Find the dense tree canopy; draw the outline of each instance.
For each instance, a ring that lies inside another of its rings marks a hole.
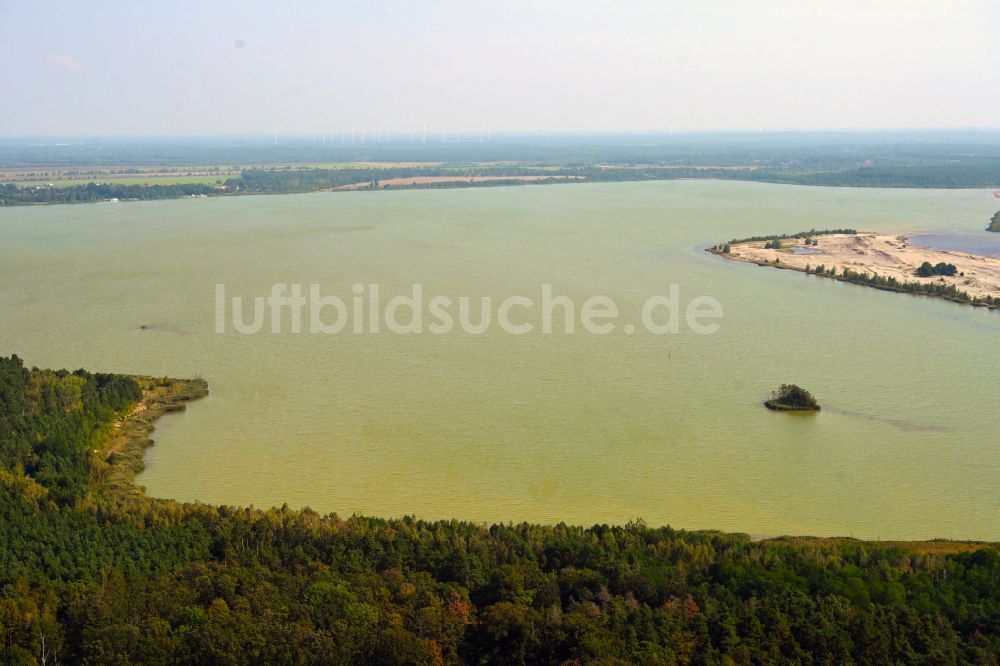
[[[0,460],[4,469],[29,476],[63,504],[82,497],[89,479],[91,450],[105,438],[116,413],[137,402],[142,394],[136,382],[123,377],[107,374],[94,374],[84,371],[28,371],[15,355],[10,359],[0,359]]]
[[[782,384],[779,388],[772,392],[770,399],[767,402],[768,406],[775,408],[811,410],[819,410],[819,405],[812,393],[794,384]]]
[[[953,264],[943,262],[933,265],[929,262],[925,261],[916,271],[916,276],[921,277],[946,276],[954,276],[958,272],[957,267]]]

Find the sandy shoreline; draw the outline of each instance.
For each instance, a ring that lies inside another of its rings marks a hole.
[[[371,187],[372,181],[377,181],[380,189],[388,187],[413,187],[426,185],[456,183],[496,183],[526,181],[561,180],[583,180],[583,176],[551,175],[522,175],[520,176],[420,176],[385,178],[374,178],[370,181],[349,184],[336,187],[332,190],[354,190]]]
[[[949,285],[976,298],[1000,298],[1000,258],[983,256],[954,251],[945,251],[919,247],[909,244],[909,235],[861,233],[857,234],[833,234],[816,236],[817,245],[805,246],[805,238],[783,240],[781,249],[765,249],[763,241],[730,244],[730,253],[720,255],[735,260],[805,271],[823,265],[827,269],[835,268],[838,275],[842,274],[845,268],[911,283]],[[939,276],[923,278],[914,275],[917,269],[923,262],[954,264],[959,272],[954,277]]]
[[[154,423],[164,414],[184,411],[187,402],[208,396],[208,384],[202,379],[186,380],[132,376],[143,389],[142,398],[129,413],[115,422],[106,442],[101,447],[94,450],[99,477],[106,488],[114,493],[123,495],[144,496],[145,489],[135,483],[135,476],[145,468],[144,457],[146,450],[154,444],[150,436],[154,429]]]

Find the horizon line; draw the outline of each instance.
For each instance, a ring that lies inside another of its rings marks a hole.
[[[992,126],[856,127],[838,127],[750,129],[635,129],[517,130],[489,129],[490,137],[577,136],[653,136],[666,138],[677,136],[748,136],[828,134],[923,134],[942,133],[959,134],[1000,133],[1000,125]],[[159,131],[115,132],[81,132],[77,133],[33,132],[0,134],[0,141],[34,139],[170,139],[188,138],[193,139],[223,138],[264,139],[273,140],[276,132],[279,138],[303,140],[326,136],[339,136],[341,132],[350,133],[352,127],[320,131],[296,130],[292,131],[212,132],[163,132]],[[436,129],[432,129],[436,137],[445,134],[479,135],[480,128]],[[397,136],[409,136],[414,128],[395,129],[378,128],[376,131]],[[428,137],[427,141],[401,142],[425,145],[439,145],[441,140]],[[375,146],[387,144],[367,142],[359,145]],[[466,143],[481,143],[476,138]],[[340,145],[327,143],[327,147]],[[354,130],[360,131],[360,127],[355,125]]]

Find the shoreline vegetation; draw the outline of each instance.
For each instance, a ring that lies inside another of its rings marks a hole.
[[[135,477],[145,469],[144,457],[147,449],[154,445],[151,435],[155,429],[155,422],[165,414],[178,413],[186,410],[188,402],[205,398],[209,393],[207,382],[203,379],[179,379],[130,376],[142,388],[142,398],[128,414],[115,421],[113,430],[104,445],[94,451],[107,467],[98,466],[104,471],[97,474],[104,487],[112,495],[134,498],[145,494],[145,488],[135,483]]]
[[[438,664],[476,663],[629,664],[822,662],[827,663],[899,663],[916,661],[987,663],[1000,649],[1000,544],[956,541],[886,542],[800,537],[754,540],[743,534],[651,528],[639,520],[622,526],[479,525],[465,522],[322,516],[310,510],[238,508],[150,498],[134,483],[156,419],[208,393],[205,381],[29,369],[15,356],[0,359],[0,508],[4,539],[0,540],[0,659],[3,663]]]
[[[1000,259],[960,252],[929,249],[909,245],[909,235],[890,235],[841,229],[804,232],[737,239],[709,247],[706,251],[732,260],[806,273],[810,275],[872,287],[881,290],[939,298],[958,303],[1000,311]]]
[[[0,546],[0,590],[6,639],[0,646],[4,663],[39,663],[44,660],[162,663],[586,663],[679,663],[705,654],[729,664],[823,655],[835,661],[878,661],[922,654],[979,662],[1000,647],[997,631],[1000,560],[996,545],[979,542],[866,542],[849,539],[784,538],[754,542],[744,535],[651,528],[638,521],[621,527],[478,525],[453,521],[322,516],[308,510],[217,507],[148,498],[134,483],[156,419],[208,393],[205,381],[29,370],[15,357],[0,360],[0,441],[5,442],[1,485],[6,540]],[[49,464],[85,482],[74,496],[56,490],[72,486],[46,472]],[[54,428],[65,441],[60,444],[35,434]],[[82,467],[57,462],[71,457],[90,463]]]

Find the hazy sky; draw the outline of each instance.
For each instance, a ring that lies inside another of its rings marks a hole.
[[[489,127],[495,130],[709,130],[1000,126],[1000,3],[996,0],[781,0],[537,1],[500,0],[294,3],[264,2],[0,2],[0,134],[223,133],[317,132],[364,126],[405,130],[426,122],[428,130]]]

